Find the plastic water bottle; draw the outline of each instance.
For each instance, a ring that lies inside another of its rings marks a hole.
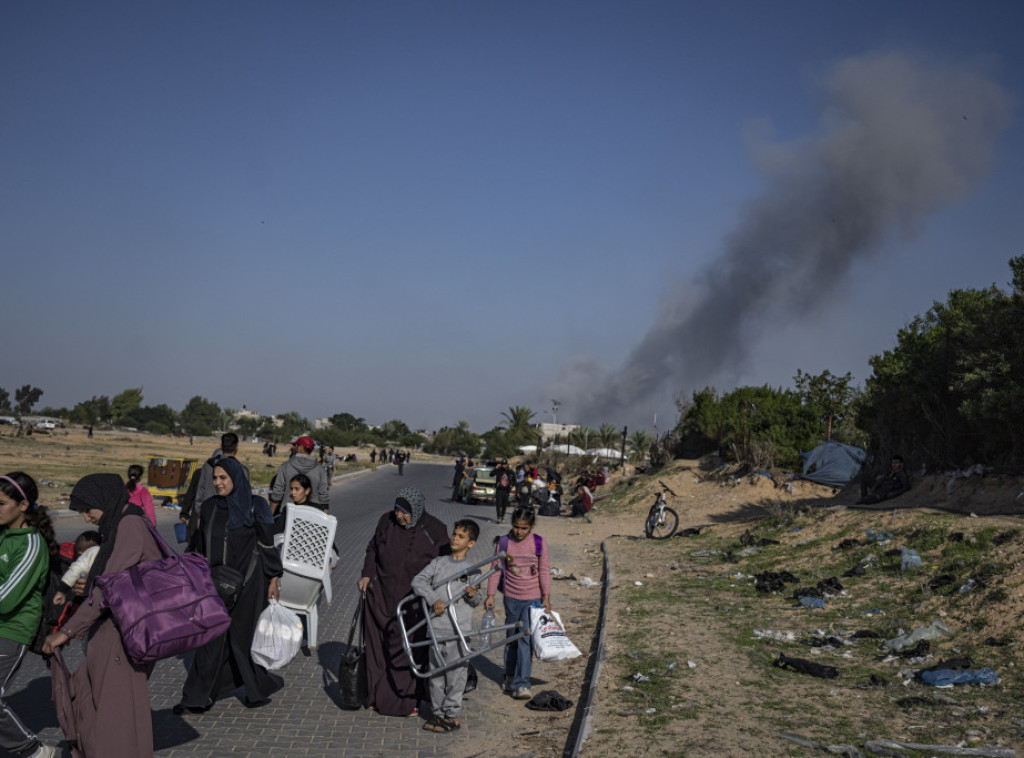
[[[480,631],[482,634],[478,637],[479,643],[479,649],[483,649],[489,647],[492,643],[494,634],[490,631],[498,624],[493,610],[489,609],[484,612],[480,625]]]

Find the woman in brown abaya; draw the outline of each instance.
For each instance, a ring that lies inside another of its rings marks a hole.
[[[364,621],[366,656],[370,706],[383,715],[408,716],[417,712],[423,681],[415,677],[403,649],[396,611],[398,602],[411,592],[411,581],[430,561],[449,550],[449,539],[446,527],[440,520],[426,513],[424,497],[416,488],[410,487],[399,492],[393,510],[382,516],[367,547],[362,576],[357,585],[366,595]],[[407,604],[403,620],[407,629],[421,619],[419,604]],[[419,647],[416,652],[426,658],[427,647]]]
[[[85,758],[110,758],[117,756],[152,758],[154,750],[148,683],[154,664],[134,664],[125,651],[120,634],[109,613],[101,611],[104,596],[93,580],[100,575],[122,571],[138,564],[162,558],[162,553],[151,533],[148,520],[140,507],[128,504],[129,495],[120,476],[113,474],[89,474],[76,484],[70,495],[70,508],[82,513],[86,521],[97,526],[103,541],[85,584],[90,596],[59,632],[47,636],[44,653],[64,645],[72,638],[83,638],[91,631],[85,660],[73,674],[74,712],[79,734],[78,745]]]

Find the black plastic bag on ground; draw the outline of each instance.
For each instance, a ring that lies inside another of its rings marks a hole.
[[[807,674],[821,678],[825,678],[829,679],[834,678],[838,675],[838,669],[834,667],[816,663],[798,658],[792,658],[780,653],[778,658],[773,662],[772,666]]]
[[[469,663],[468,668],[466,682],[464,689],[463,694],[468,694],[477,688],[478,684],[478,675],[475,667]]]
[[[563,711],[572,707],[573,701],[567,699],[554,690],[546,690],[539,693],[526,703],[526,707],[532,710],[547,711]]]
[[[362,620],[366,595],[361,595],[349,631],[346,648],[340,660],[338,674],[341,705],[347,709],[359,709],[365,706],[368,695],[368,685]]]

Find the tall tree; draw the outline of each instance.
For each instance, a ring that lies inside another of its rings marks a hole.
[[[198,395],[192,397],[181,412],[182,427],[186,433],[207,436],[220,425],[220,406]]]
[[[634,455],[638,462],[643,462],[653,440],[652,435],[644,430],[636,430],[627,438],[627,447]]]
[[[10,392],[0,386],[0,413],[9,414],[12,412],[12,407],[10,401]]]
[[[795,385],[805,404],[814,410],[826,424],[826,440],[832,440],[833,425],[842,421],[849,411],[857,393],[856,387],[851,387],[852,375],[849,371],[843,376],[833,375],[828,369],[816,376],[802,372],[799,368],[794,378]]]
[[[141,406],[143,396],[141,387],[126,389],[117,395],[111,400],[110,407],[114,419],[119,421],[132,416]]]
[[[589,426],[583,425],[572,430],[568,436],[570,444],[576,445],[584,450],[587,450],[593,447],[593,443],[597,437],[597,432]]]
[[[32,408],[38,401],[43,394],[43,389],[26,384],[15,391],[15,401],[17,410],[20,415],[25,415],[30,413]]]
[[[532,410],[525,406],[516,405],[509,407],[508,411],[500,413],[505,420],[505,426],[508,431],[515,433],[521,432],[530,428],[532,420],[536,415]]]
[[[602,423],[598,430],[597,435],[602,447],[611,448],[619,443],[621,438],[620,432],[613,424],[607,423]]]
[[[350,413],[345,412],[338,413],[330,417],[329,422],[336,428],[342,431],[354,432],[366,430],[367,426],[365,420]]]

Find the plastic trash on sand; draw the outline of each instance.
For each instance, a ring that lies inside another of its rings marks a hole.
[[[965,669],[961,670],[943,669],[922,672],[921,680],[926,684],[938,687],[946,687],[965,684],[993,684],[998,682],[999,678],[997,672],[989,666],[977,670]]]
[[[902,634],[883,643],[883,647],[888,650],[901,650],[908,647],[913,647],[921,640],[932,640],[954,636],[954,631],[940,620],[936,619],[927,626],[917,628],[911,634]]]
[[[909,570],[922,568],[923,565],[921,557],[915,550],[905,547],[901,547],[901,571],[905,572]]]

